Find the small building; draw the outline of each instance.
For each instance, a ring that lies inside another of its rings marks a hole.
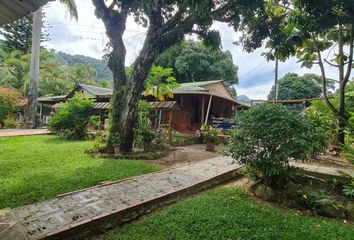
[[[216,81],[211,81],[183,83],[176,89],[172,90],[173,97],[164,101],[158,101],[151,95],[141,97],[151,103],[151,107],[158,115],[159,121],[155,127],[165,126],[179,132],[190,133],[200,129],[203,124],[207,122],[212,123],[216,122],[220,123],[227,119],[237,116],[238,112],[249,108],[249,106],[236,100],[231,95],[228,89],[221,79]],[[56,109],[61,107],[65,100],[72,98],[77,93],[84,94],[84,96],[95,100],[94,109],[100,117],[102,121],[108,118],[108,110],[110,107],[110,101],[113,94],[113,90],[84,84],[79,84],[64,98],[61,96],[39,99],[40,106],[47,106],[51,104],[51,109]]]
[[[179,132],[194,132],[199,129],[205,123],[216,123],[214,122],[222,123],[225,119],[229,119],[237,116],[238,112],[250,108],[250,106],[240,102],[232,97],[228,89],[222,80],[218,80],[214,81],[194,82],[180,84],[179,88],[172,90],[174,96],[166,102],[175,102],[179,108],[174,107],[173,110],[162,109],[160,123],[168,125],[173,129]],[[156,101],[152,95],[145,97],[147,101]]]
[[[75,96],[75,94],[79,93],[86,97],[95,101],[94,105],[94,109],[97,115],[99,115],[101,120],[108,118],[108,114],[110,106],[109,103],[113,93],[113,90],[111,89],[99,87],[83,84],[79,84],[67,95],[55,96],[39,98],[38,100],[40,111],[39,109],[40,122],[46,124],[49,117],[53,111],[63,106],[64,102]]]

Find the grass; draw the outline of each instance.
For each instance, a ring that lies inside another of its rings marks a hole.
[[[67,141],[55,136],[34,136],[18,137],[0,138],[0,208],[20,206],[53,198],[57,195],[95,185],[102,181],[109,180],[116,180],[132,176],[146,173],[158,170],[157,167],[146,164],[142,161],[132,160],[97,159],[85,154],[84,150],[90,146],[90,142],[80,141]]]
[[[251,195],[239,189],[230,189],[220,188],[215,190],[209,191],[198,196],[178,203],[162,211],[146,217],[139,221],[124,226],[120,229],[116,229],[98,237],[97,240],[146,239],[153,239],[157,240],[167,239],[171,240],[178,239],[195,239],[212,240],[216,239],[220,240],[227,239],[239,240],[244,239],[251,240],[297,240],[301,239],[322,240],[350,240],[354,239],[354,227],[351,225],[345,225],[337,222],[299,215],[295,212],[290,210],[278,209],[274,207],[261,205],[255,201]]]

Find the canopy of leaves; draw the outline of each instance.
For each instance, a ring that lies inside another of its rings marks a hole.
[[[155,62],[155,64],[167,68],[172,68],[176,77],[177,81],[181,83],[186,82],[192,82],[214,80],[223,80],[230,85],[237,84],[238,82],[238,78],[237,74],[238,68],[233,62],[232,56],[229,51],[224,52],[219,49],[213,49],[198,42],[188,41],[176,45],[170,48],[160,55]]]
[[[11,114],[19,107],[20,101],[19,95],[17,93],[10,90],[2,87],[0,85],[0,122],[2,122],[7,116]]]
[[[90,99],[86,99],[77,94],[76,96],[70,99],[65,103],[63,107],[58,110],[49,120],[48,125],[50,129],[56,133],[61,135],[69,139],[81,139],[85,136],[86,132],[86,128],[90,120],[90,117],[93,116],[93,101]]]
[[[176,78],[173,75],[173,69],[171,68],[164,68],[160,66],[153,66],[150,70],[148,76],[145,81],[145,95],[151,94],[153,96],[157,99],[160,100],[164,100],[165,98],[169,98],[173,97],[173,95],[172,90],[177,88],[180,85],[176,82]]]
[[[250,168],[255,173],[264,180],[266,184],[276,187],[279,183],[288,178],[292,168],[289,164],[289,159],[293,158],[297,160],[302,160],[306,159],[308,154],[312,149],[312,138],[310,129],[311,125],[306,119],[297,113],[291,111],[280,105],[268,104],[263,104],[252,108],[238,118],[239,128],[232,131],[229,143],[230,148],[229,153],[235,161]]]
[[[303,99],[320,98],[322,89],[320,83],[316,80],[321,77],[311,74],[305,74],[304,76],[300,76],[295,73],[288,73],[282,78],[278,80],[278,99],[281,100],[299,99]],[[274,93],[274,87],[273,85],[267,99],[274,99],[275,94]]]

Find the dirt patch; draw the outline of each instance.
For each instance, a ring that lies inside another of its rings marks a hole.
[[[146,162],[156,164],[163,168],[172,167],[200,161],[203,160],[216,157],[223,155],[227,148],[225,145],[221,144],[216,146],[216,152],[211,152],[205,151],[205,146],[202,144],[196,144],[192,145],[179,147],[175,147],[173,151],[172,151],[166,156],[156,160],[146,160]]]
[[[254,182],[251,178],[247,177],[243,176],[245,177],[238,178],[227,183],[226,183],[220,187],[225,188],[241,188],[247,191],[249,191],[249,189],[254,183]]]

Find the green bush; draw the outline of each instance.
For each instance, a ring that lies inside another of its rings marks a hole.
[[[48,125],[50,130],[68,139],[83,139],[86,135],[86,128],[90,121],[91,117],[93,114],[93,100],[83,98],[77,95],[70,99],[65,103],[63,107],[58,110],[49,120]]]
[[[8,116],[8,117],[4,119],[4,128],[16,128],[17,124],[16,119],[14,117]]]
[[[243,114],[238,120],[239,127],[230,132],[231,134],[229,142],[229,155],[237,162],[246,166],[267,185],[274,188],[281,187],[289,178],[294,169],[289,163],[289,159],[300,160],[305,160],[312,149],[312,141],[311,124],[302,116],[295,112],[292,112],[280,105],[262,104],[251,109]]]
[[[0,123],[2,122],[10,115],[19,107],[20,99],[17,93],[4,88],[0,86]]]

